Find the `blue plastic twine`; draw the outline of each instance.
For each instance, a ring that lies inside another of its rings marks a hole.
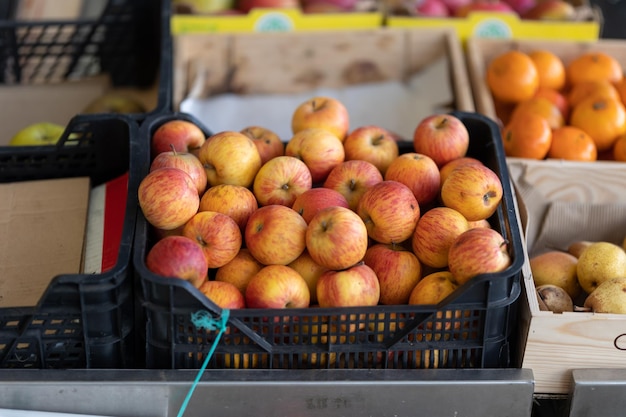
[[[188,392],[186,397],[181,406],[178,413],[178,417],[182,417],[188,406],[188,404],[207,366],[222,335],[226,329],[229,316],[229,309],[223,309],[220,317],[216,319],[211,316],[209,312],[202,310],[191,314],[191,320],[195,327],[202,328],[213,331],[218,329],[219,331],[201,367],[198,372],[194,381]]]

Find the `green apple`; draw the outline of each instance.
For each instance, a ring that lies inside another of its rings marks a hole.
[[[42,122],[29,125],[21,130],[13,136],[9,143],[12,146],[31,146],[52,145],[56,144],[61,137],[65,129],[64,126],[53,123],[46,122]]]

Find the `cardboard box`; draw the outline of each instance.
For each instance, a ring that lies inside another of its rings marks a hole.
[[[577,240],[608,241],[621,245],[626,233],[626,164],[606,161],[588,163],[550,160],[540,161],[508,157],[509,170],[521,203],[520,216],[525,234],[528,259],[533,256],[552,249],[566,250],[569,244]],[[536,396],[567,395],[572,387],[572,370],[580,368],[626,368],[626,338],[623,331],[626,326],[626,315],[577,312],[557,314],[547,311],[540,311],[529,265],[527,261],[523,269],[523,288],[520,306],[520,363],[522,368],[532,369],[535,380],[535,392]]]
[[[219,118],[242,113],[247,104],[257,100],[262,109],[256,112],[265,119],[276,114],[283,115],[282,126],[288,126],[295,105],[318,93],[349,95],[357,89],[363,95],[357,106],[363,111],[367,110],[377,113],[396,108],[394,113],[407,113],[412,124],[430,113],[455,110],[474,111],[474,105],[461,45],[451,29],[402,29],[380,28],[368,30],[242,34],[218,34],[211,36],[195,34],[175,36],[174,41],[174,61],[173,108],[179,111],[184,100],[209,100],[225,97],[239,100],[230,111],[220,106],[221,113],[199,114],[186,108],[181,109],[199,118],[211,128],[210,117]],[[403,107],[394,101],[396,96],[381,98],[382,90],[389,85],[402,94],[410,86],[419,88],[419,102]],[[348,106],[352,126],[356,125],[357,111]],[[290,100],[281,110],[273,105],[273,100]],[[386,125],[391,131],[395,126]],[[368,88],[373,89],[363,93]]]
[[[469,75],[471,79],[476,107],[478,112],[492,118],[497,119],[493,98],[486,83],[486,69],[491,59],[504,52],[513,49],[517,49],[524,52],[529,52],[536,49],[543,49],[551,51],[561,58],[565,65],[584,52],[593,51],[601,51],[609,54],[619,61],[623,68],[626,68],[626,44],[621,40],[613,40],[603,39],[596,41],[582,42],[564,41],[516,40],[488,39],[484,38],[470,38],[467,42],[466,56]]]
[[[52,279],[57,275],[67,273],[80,274],[89,198],[90,180],[87,176],[77,178],[42,180],[0,184],[0,308],[12,307],[35,306]]]
[[[601,28],[600,17],[590,13],[590,19],[581,21],[557,21],[529,20],[521,19],[515,14],[488,12],[473,12],[466,18],[448,18],[405,16],[387,16],[386,25],[392,27],[413,27],[417,26],[425,28],[450,27],[454,28],[461,41],[465,45],[466,41],[471,37],[505,39],[530,39],[553,40],[586,41],[598,40]]]
[[[194,33],[229,33],[252,32],[276,32],[322,30],[349,30],[382,27],[384,17],[382,13],[374,11],[369,11],[344,13],[304,14],[298,9],[277,8],[279,9],[265,8],[263,9],[253,9],[248,14],[234,15],[194,15],[176,14],[172,16],[171,23],[172,34],[176,35]]]

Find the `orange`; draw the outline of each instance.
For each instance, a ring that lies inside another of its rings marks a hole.
[[[564,126],[552,131],[552,140],[550,148],[547,155],[548,158],[560,159],[578,161],[593,161],[597,160],[597,150],[593,139],[581,129],[573,126]]]
[[[625,134],[618,137],[613,146],[613,159],[616,161],[626,162],[626,134]]]
[[[535,113],[527,112],[516,116],[505,126],[502,132],[503,145],[506,156],[535,159],[544,159],[549,151],[552,138],[552,132],[548,122],[545,118]]]
[[[495,98],[503,102],[513,103],[523,101],[531,98],[535,93],[539,85],[539,76],[534,63],[530,57],[526,54],[517,50],[510,50],[494,57],[487,66],[486,77],[487,84],[491,92]]]
[[[614,85],[606,80],[596,80],[592,81],[583,81],[573,85],[567,94],[567,99],[570,106],[573,107],[583,100],[591,96],[600,96],[610,98],[620,99],[618,90],[614,86]]]
[[[527,53],[536,66],[539,78],[539,87],[552,88],[550,89],[559,90],[565,86],[566,78],[565,67],[560,57],[550,51],[538,49]]]
[[[569,84],[573,85],[583,81],[602,80],[606,80],[613,83],[617,82],[623,78],[623,72],[620,63],[614,57],[609,54],[597,51],[581,53],[566,65],[566,79]]]
[[[565,121],[569,118],[570,106],[567,98],[564,93],[554,89],[545,87],[540,87],[537,91],[534,97],[542,97],[547,99],[553,103],[560,111]]]
[[[538,114],[545,118],[548,122],[550,127],[553,129],[563,126],[565,124],[565,120],[558,107],[553,103],[547,99],[542,97],[535,97],[517,104],[511,116],[511,120],[515,118],[518,114],[530,112]]]
[[[622,102],[622,103],[626,105],[626,78],[622,78],[621,80],[614,84],[614,86],[618,93]]]
[[[626,132],[626,110],[621,102],[615,99],[611,99],[600,97],[597,98],[591,97],[582,101],[572,109],[570,120],[570,125],[580,128],[592,137],[599,153],[610,149],[618,137]]]

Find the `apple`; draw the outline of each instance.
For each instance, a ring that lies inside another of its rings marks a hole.
[[[155,156],[150,165],[150,171],[165,167],[172,167],[180,169],[186,172],[192,179],[195,185],[199,195],[203,194],[207,186],[207,177],[203,166],[199,159],[194,154],[176,151],[172,145],[172,151],[162,152]]]
[[[497,0],[475,0],[470,3],[457,9],[454,17],[459,17],[463,18],[467,17],[471,13],[477,11],[484,12],[507,13],[515,13],[512,7],[503,1]]]
[[[419,15],[423,16],[440,17],[446,17],[451,16],[451,12],[445,2],[441,0],[418,0],[415,6],[415,12]]]
[[[328,2],[321,0],[317,0],[319,1],[303,3],[302,8],[302,12],[305,14],[312,14],[335,13],[341,13],[347,11],[338,5]]]
[[[339,206],[349,208],[346,198],[339,192],[329,188],[319,187],[321,188],[312,188],[297,196],[292,206],[292,209],[299,213],[305,220],[308,224],[315,214],[323,208],[335,206]]]
[[[353,211],[348,208],[337,206],[333,206],[322,209],[315,214],[309,223],[306,232],[306,248],[315,262],[329,269],[336,270],[344,269],[353,266],[362,260],[368,246],[368,240],[367,229],[362,219]]]
[[[219,307],[223,309],[240,309],[246,307],[244,296],[234,284],[228,282],[207,280],[199,287],[200,292],[208,298]]]
[[[122,114],[143,113],[147,112],[145,106],[138,100],[128,95],[117,92],[108,92],[91,101],[83,110],[82,113],[89,114],[105,113]]]
[[[261,207],[251,215],[246,226],[244,234],[246,246],[254,257],[264,265],[275,264],[287,265],[300,256],[306,247],[306,240],[307,224],[300,214],[286,206],[275,204]]]
[[[443,0],[444,4],[446,4],[447,7],[450,12],[450,16],[454,17],[456,13],[457,9],[458,9],[465,6],[473,1],[474,0]]]
[[[458,288],[458,284],[455,282],[454,277],[449,271],[445,270],[435,272],[425,275],[413,289],[409,297],[408,305],[437,305]]]
[[[261,166],[253,182],[253,192],[260,206],[278,204],[291,207],[298,195],[312,188],[312,178],[310,170],[302,160],[292,156],[280,156],[271,159]]]
[[[310,300],[311,304],[317,303],[316,285],[319,278],[328,268],[325,267],[316,262],[313,259],[306,249],[300,256],[287,265],[298,272],[304,279],[307,283],[310,293]]]
[[[141,209],[147,221],[157,229],[172,230],[184,225],[198,210],[200,198],[192,178],[185,172],[177,168],[166,167],[149,172],[141,181],[138,188],[138,201]]]
[[[519,16],[523,16],[531,9],[537,5],[537,0],[504,0]]]
[[[364,192],[373,185],[383,181],[383,176],[379,169],[371,163],[363,160],[349,160],[342,163],[333,168],[327,177],[323,185],[325,188],[329,188],[337,191],[345,197],[351,210],[355,211],[359,201]]]
[[[346,160],[364,160],[370,162],[378,168],[381,172],[384,175],[390,163],[398,156],[399,152],[398,143],[388,130],[374,125],[360,126],[348,134],[343,142]]]
[[[168,236],[159,240],[151,247],[146,256],[145,261],[146,268],[157,275],[182,279],[190,282],[194,287],[199,288],[204,281],[207,280],[208,266],[205,256],[201,247],[195,241],[183,236]]]
[[[380,285],[377,276],[373,269],[362,262],[349,268],[337,271],[331,270],[324,272],[319,278],[317,284],[317,296],[320,307],[341,307],[364,306],[376,306],[380,298]]]
[[[212,211],[222,213],[228,215],[236,222],[242,233],[243,233],[249,217],[258,207],[258,203],[256,198],[250,189],[237,185],[225,184],[219,184],[206,190],[200,198],[199,211]]]
[[[208,137],[198,152],[198,157],[204,166],[206,171],[209,185],[214,186],[220,184],[226,184],[239,185],[245,187],[251,186],[257,173],[261,166],[261,157],[253,141],[248,137],[241,133],[234,131],[224,131]]]
[[[248,249],[243,246],[231,261],[220,267],[215,272],[215,280],[218,281],[229,282],[237,287],[243,295],[250,279],[261,269],[264,265],[254,258]]]
[[[345,160],[345,153],[343,144],[334,134],[327,130],[320,128],[309,128],[296,132],[288,142],[285,149],[285,155],[296,157],[304,162],[310,171],[312,178],[314,184],[323,182],[331,170]]]
[[[309,289],[307,284],[300,274],[293,269],[285,265],[267,265],[254,275],[248,284],[245,295],[246,305],[250,308],[273,308],[277,309],[288,308],[307,308],[310,304],[310,296]]]
[[[576,9],[572,4],[564,0],[542,0],[526,11],[523,15],[523,19],[538,20],[570,21],[573,20],[576,14]]]
[[[450,247],[448,255],[448,268],[454,277],[455,281],[460,285],[464,284],[472,278],[480,274],[489,273],[496,273],[505,270],[511,263],[507,242],[501,234],[495,230],[490,228],[471,228],[459,235],[455,240]]]
[[[413,152],[409,152],[401,155],[394,159],[389,166],[384,176],[384,180],[392,180],[400,182],[407,186],[413,193],[420,206],[424,206],[429,203],[434,201],[439,195],[440,187],[440,172],[438,167],[434,160],[426,155]]]
[[[367,189],[359,201],[357,209],[358,214],[366,225],[369,237],[379,243],[401,243],[411,237],[420,216],[420,206],[413,193],[407,186],[399,182],[390,180],[385,180]]]
[[[191,153],[196,154],[206,140],[206,136],[199,126],[192,122],[180,119],[175,119],[166,122],[161,125],[152,133],[151,144],[151,155],[153,159],[158,153],[172,151],[172,145],[177,152]]]
[[[284,155],[285,145],[277,134],[270,129],[260,126],[249,126],[239,131],[251,139],[257,148],[261,157],[262,164],[275,157]]]
[[[9,142],[9,146],[31,146],[54,145],[60,140],[65,130],[65,127],[54,123],[42,122],[29,125],[20,130],[13,136]]]
[[[251,10],[257,8],[298,8],[300,3],[296,0],[236,0],[236,9],[244,13],[247,13]]]
[[[440,186],[441,186],[451,171],[461,165],[468,164],[478,164],[482,165],[483,163],[478,159],[472,157],[464,156],[466,157],[457,158],[452,160],[440,167],[439,172],[440,170]]]
[[[491,226],[490,222],[486,219],[481,219],[483,220],[472,221],[468,221],[468,224],[469,228],[483,227],[484,228],[491,228]]]
[[[370,267],[376,274],[379,280],[380,292],[380,304],[390,305],[405,304],[408,302],[410,294],[421,278],[422,269],[420,261],[414,253],[399,245],[391,244],[382,244],[378,243],[369,247],[364,257],[364,263]]]
[[[463,215],[456,210],[446,207],[434,207],[423,214],[419,220],[412,236],[411,243],[412,251],[423,264],[433,268],[445,268],[448,264],[448,252],[451,245],[460,234],[469,229],[469,224]]]
[[[232,218],[227,215],[221,213],[210,211],[203,211],[195,214],[185,225],[183,229],[182,234],[198,243],[202,248],[210,268],[217,268],[224,265],[233,259],[239,251],[242,245],[242,235],[238,225]]]
[[[343,103],[334,97],[315,96],[298,105],[292,115],[291,125],[293,134],[305,129],[312,128],[322,128],[332,133],[342,142],[343,142],[349,130],[349,114],[347,109]]]
[[[451,160],[465,156],[469,146],[469,133],[466,127],[460,119],[452,115],[446,114],[432,114],[419,122],[414,131],[413,138],[413,146],[415,152],[429,156],[434,160],[438,167],[441,167]]]
[[[324,9],[328,11],[335,10],[336,12],[349,11],[353,11],[358,3],[358,0],[302,0],[301,4],[304,10],[311,10],[312,7],[314,11],[315,10],[320,10],[322,13]],[[326,6],[326,9],[325,9],[321,6]]]
[[[469,221],[475,221],[489,218],[496,210],[502,198],[503,192],[502,184],[500,179],[495,172],[485,165],[471,164],[467,164],[457,168],[450,173],[441,188],[440,194],[443,205],[457,210]]]

